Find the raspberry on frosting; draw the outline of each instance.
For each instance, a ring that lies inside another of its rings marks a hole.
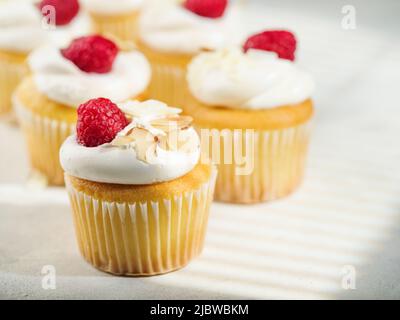
[[[91,36],[81,37],[74,40],[68,48],[61,50],[62,55],[67,59],[73,62],[80,70],[90,73],[107,73],[111,71],[115,59],[119,51],[119,50],[116,44],[110,40],[98,35],[93,35]]]
[[[55,16],[55,22],[57,26],[67,25],[73,20],[80,10],[80,6],[78,0],[42,0],[38,5],[39,8],[44,16],[49,14],[46,9],[47,5],[48,6],[54,7],[56,15]]]
[[[111,100],[104,98],[100,98],[96,99],[93,99],[83,104],[78,108],[77,134],[77,140],[79,144],[88,147],[95,147],[106,143],[110,143],[117,135],[121,131],[128,125],[128,121],[122,111]]]
[[[261,33],[251,36],[246,42],[243,47],[244,51],[246,52],[250,49],[255,49],[276,52],[280,58],[295,61],[295,54],[297,43],[295,36],[291,32],[282,30],[274,30],[272,31],[265,31]]]
[[[184,3],[184,7],[194,13],[200,16],[210,18],[218,18],[222,17],[228,4],[228,0],[186,0]]]

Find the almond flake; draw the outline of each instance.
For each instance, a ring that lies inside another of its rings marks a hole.
[[[150,122],[152,126],[158,129],[160,129],[166,132],[167,133],[171,131],[179,129],[180,130],[190,127],[193,121],[193,118],[189,116],[170,115],[164,118],[156,119]]]
[[[137,101],[129,101],[125,103],[119,105],[120,109],[128,116],[135,118],[158,118],[162,117],[166,115],[175,115],[181,113],[182,111],[181,109],[175,108],[170,107],[164,103],[154,100],[148,100],[143,102]]]

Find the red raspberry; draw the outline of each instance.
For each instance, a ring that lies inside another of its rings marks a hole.
[[[295,54],[297,43],[295,36],[291,32],[287,31],[279,30],[274,31],[267,31],[251,36],[246,42],[243,47],[244,51],[246,52],[250,49],[256,49],[276,52],[280,58],[295,61]]]
[[[209,18],[220,18],[224,13],[228,3],[228,0],[186,0],[184,3],[184,7],[189,10],[198,15]]]
[[[116,136],[116,135],[128,125],[128,121],[122,111],[113,102],[108,99],[102,98],[92,99],[78,107],[77,136],[78,143],[87,147],[95,147],[106,143],[110,143]]]
[[[55,18],[56,20],[55,22],[58,27],[64,25],[69,24],[78,13],[80,9],[80,6],[78,0],[42,0],[38,5],[39,8],[44,16],[46,16],[50,13],[42,11],[45,6],[54,6],[56,14]]]
[[[111,41],[99,35],[94,35],[92,36],[88,36],[75,39],[68,48],[61,50],[62,55],[67,59],[73,62],[80,70],[90,73],[107,73],[111,71],[115,59],[119,51],[118,47]]]

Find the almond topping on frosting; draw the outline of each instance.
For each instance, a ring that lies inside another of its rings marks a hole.
[[[149,100],[145,102],[132,101],[119,105],[120,108],[131,121],[131,122],[125,129],[121,131],[111,143],[113,146],[131,148],[135,150],[138,159],[145,162],[150,163],[156,158],[161,150],[167,151],[189,153],[193,152],[199,147],[198,144],[197,136],[187,130],[191,126],[193,119],[188,116],[180,116],[181,109],[169,107],[165,104],[154,100]]]
[[[179,130],[184,130],[190,127],[193,121],[193,118],[189,116],[172,115],[168,115],[164,118],[158,119],[151,121],[151,125],[156,128],[162,130],[166,132],[169,132],[178,126]]]
[[[109,32],[105,32],[107,33],[104,33],[104,36],[113,41],[121,51],[126,52],[128,52],[133,51],[138,49],[134,42],[130,41],[123,40],[117,37],[113,34]]]
[[[181,113],[182,109],[170,107],[163,103],[159,101],[155,100],[148,100],[143,102],[137,101],[129,101],[125,103],[119,105],[120,109],[129,117],[134,118],[151,118],[153,119],[162,118],[166,115],[176,115]]]

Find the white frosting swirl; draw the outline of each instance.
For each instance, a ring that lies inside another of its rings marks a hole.
[[[81,12],[67,25],[59,26],[55,26],[46,30],[46,35],[48,39],[48,43],[50,43],[59,46],[67,46],[73,39],[90,34],[91,32],[91,27],[90,20],[88,16],[85,12]]]
[[[105,97],[117,102],[122,102],[141,94],[147,87],[149,83],[151,74],[150,66],[144,55],[137,51],[129,52],[120,52],[115,59],[112,70],[108,73],[103,74],[89,73],[82,71],[71,61],[63,57],[58,47],[52,46],[44,46],[34,51],[29,57],[28,61],[34,76],[34,80],[38,90],[54,101],[70,106],[77,107],[88,100],[99,97]]]
[[[237,15],[239,11],[236,5],[231,5],[227,8],[223,17],[215,19],[200,16],[184,8],[181,2],[168,0],[153,3],[144,7],[139,23],[140,36],[142,41],[148,46],[155,50],[168,53],[187,54],[194,54],[204,49],[213,50],[235,43],[239,35],[238,29],[239,21]]]
[[[234,48],[213,52],[203,53],[199,55],[189,64],[187,76],[190,90],[194,97],[204,104],[215,106],[219,106],[243,109],[266,109],[291,104],[300,103],[311,97],[315,85],[311,76],[297,69],[294,63],[288,60],[279,59],[275,53],[258,50],[249,50],[246,54],[240,48]]]
[[[63,26],[51,26],[46,24],[46,20],[42,15],[40,11],[35,5],[36,1],[32,0],[7,0],[0,3],[0,49],[23,53],[27,53],[40,46],[49,42],[57,44],[63,45],[75,37],[89,32],[89,25],[87,17],[82,13],[73,19],[69,25]]]
[[[106,15],[104,16],[119,14],[125,14],[131,12],[129,11],[134,11],[140,8],[144,0],[119,0],[115,1],[109,0],[81,0],[82,3],[86,8],[89,12],[101,15]]]
[[[32,1],[24,0],[8,0],[0,3],[0,48],[6,50],[24,53],[28,52],[45,42],[45,31],[42,25],[42,16],[38,8],[35,7]]]
[[[93,148],[89,148],[78,144],[76,136],[69,137],[64,143],[60,151],[60,159],[62,167],[69,175],[94,182],[133,185],[145,185],[174,180],[190,172],[197,164],[200,158],[200,141],[198,135],[194,129],[191,127],[183,131],[186,136],[190,135],[195,144],[195,148],[190,152],[178,150],[166,150],[158,146],[155,156],[149,161],[140,160],[134,148],[117,146],[110,143],[104,144]],[[154,105],[156,111],[160,103],[156,101],[146,101],[142,108],[150,108]],[[147,113],[139,120],[143,123],[151,119]]]

